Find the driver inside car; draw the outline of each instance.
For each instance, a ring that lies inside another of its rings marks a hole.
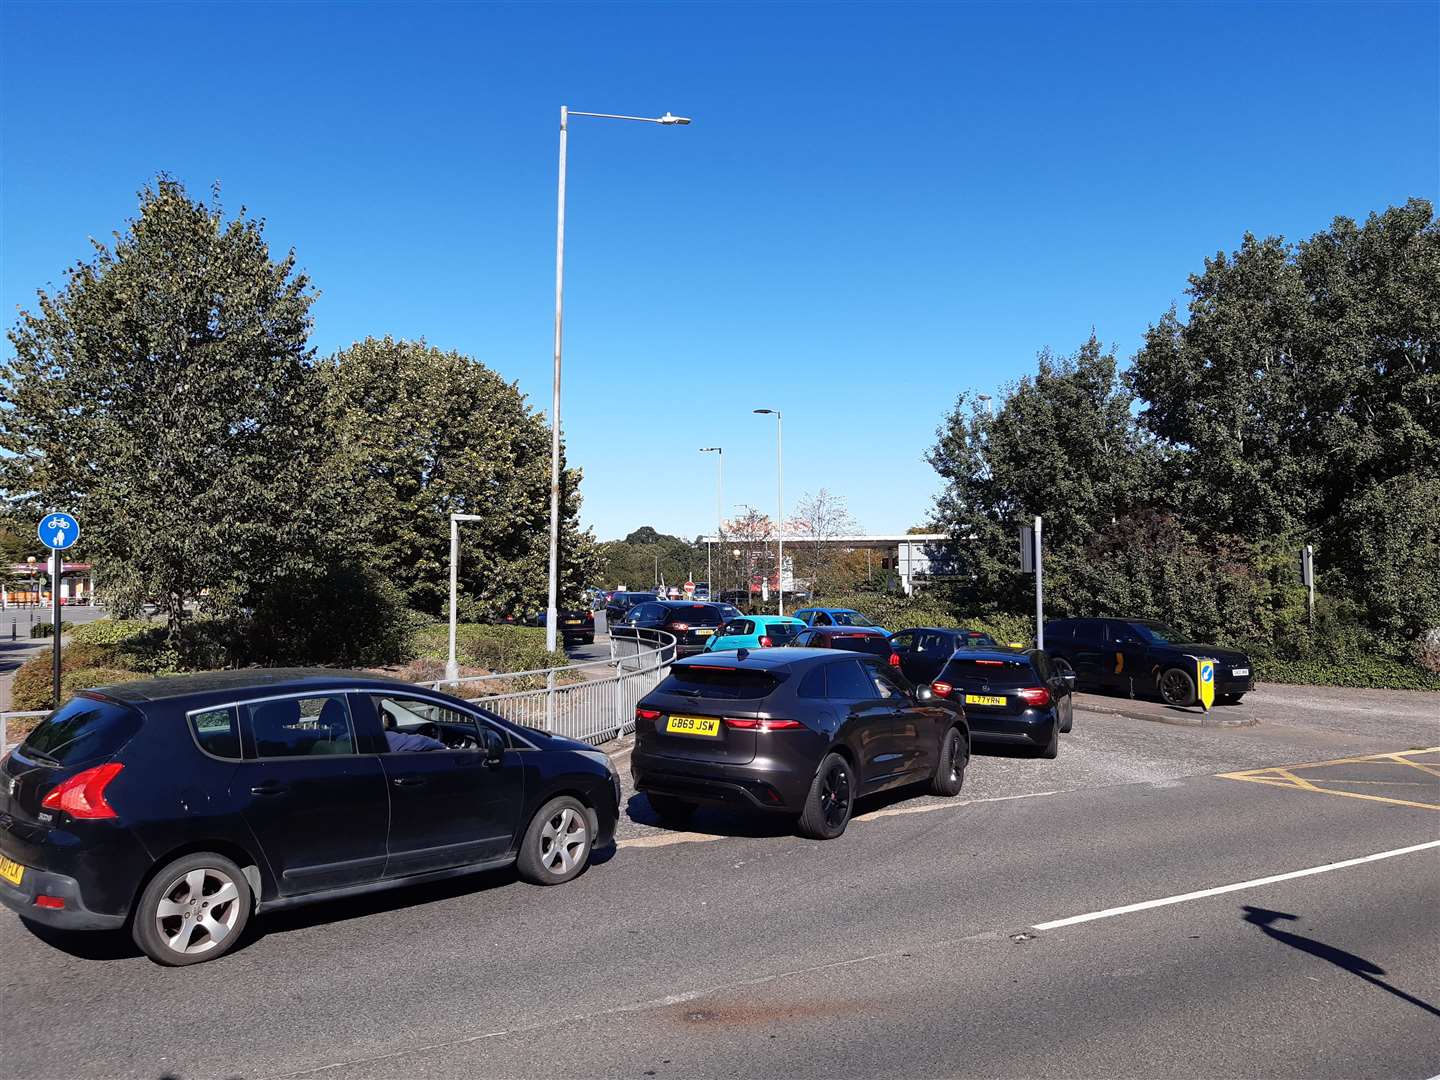
[[[392,752],[419,752],[446,749],[445,744],[427,736],[397,731],[395,717],[382,704],[379,709],[388,750]]]

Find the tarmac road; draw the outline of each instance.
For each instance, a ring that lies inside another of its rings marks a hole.
[[[1434,696],[1404,695],[1367,724],[1354,711],[1305,706],[1304,695],[1277,718],[1244,727],[1184,726],[1083,709],[1057,761],[979,753],[958,800],[897,796],[867,801],[843,838],[822,845],[793,837],[783,823],[702,812],[686,834],[651,826],[644,798],[635,796],[617,850],[568,887],[538,890],[496,873],[258,919],[250,943],[221,961],[179,971],[155,967],[117,937],[44,943],[9,915],[0,915],[0,1035],[7,1077],[827,1077],[1430,1077],[1440,1071],[1440,750]]]

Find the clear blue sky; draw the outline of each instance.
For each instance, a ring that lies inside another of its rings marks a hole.
[[[201,195],[218,180],[227,207],[263,215],[274,248],[293,248],[320,288],[314,342],[323,353],[370,334],[416,337],[478,357],[549,408],[557,109],[695,116],[689,129],[577,119],[571,130],[564,423],[572,460],[585,468],[585,518],[606,539],[643,524],[686,535],[712,527],[714,463],[695,448],[726,447],[726,503],[775,507],[773,423],[752,407],[785,410],[787,503],[823,485],[844,496],[868,531],[897,531],[923,520],[938,483],[921,456],[959,390],[992,391],[1029,370],[1040,347],[1069,352],[1094,331],[1128,358],[1207,255],[1236,246],[1245,230],[1298,237],[1440,187],[1440,7],[1433,3],[1215,5],[739,5],[27,4],[7,0],[0,12],[3,167],[3,321],[134,211],[136,189],[164,170]]]

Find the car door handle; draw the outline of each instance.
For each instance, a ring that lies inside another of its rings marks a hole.
[[[427,782],[423,779],[412,777],[397,777],[392,781],[395,786],[402,787],[415,787],[422,786]]]
[[[267,781],[249,788],[252,794],[260,796],[268,796],[281,794],[286,791],[286,786],[273,781]]]

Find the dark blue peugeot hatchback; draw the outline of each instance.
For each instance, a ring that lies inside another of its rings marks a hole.
[[[619,782],[605,755],[583,744],[515,726],[465,701],[406,683],[337,671],[250,671],[176,677],[83,692],[46,718],[0,765],[0,901],[30,921],[76,930],[129,928],[138,946],[162,965],[186,965],[218,957],[233,947],[253,912],[513,864],[525,880],[546,885],[568,881],[584,869],[594,848],[610,844],[618,814]]]

